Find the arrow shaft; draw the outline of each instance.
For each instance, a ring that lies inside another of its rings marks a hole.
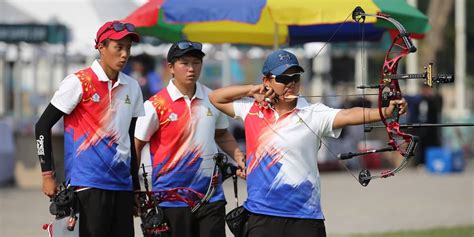
[[[400,128],[412,128],[431,127],[455,127],[470,126],[474,126],[474,123],[454,123],[436,124],[422,124],[418,123],[416,124],[402,124],[401,123]],[[385,126],[368,126],[371,128],[385,128]]]

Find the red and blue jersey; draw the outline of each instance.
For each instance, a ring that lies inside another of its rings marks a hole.
[[[208,189],[214,166],[213,156],[218,152],[214,137],[215,129],[225,129],[229,126],[227,118],[209,102],[208,94],[211,90],[199,83],[196,84],[196,91],[193,98],[189,98],[181,93],[176,87],[171,80],[168,86],[144,103],[145,111],[145,116],[138,119],[134,137],[150,143],[150,153],[153,170],[152,175],[153,191],[162,191],[180,187],[190,188],[204,194]],[[220,183],[211,201],[224,200],[224,195]],[[182,202],[164,202],[159,205],[172,207],[187,206]]]
[[[247,171],[247,184],[248,198],[244,204],[245,208],[254,213],[282,217],[316,219],[325,219],[320,204],[320,178],[317,163],[317,157],[322,137],[338,137],[341,129],[333,130],[333,120],[339,110],[330,108],[320,103],[310,104],[304,99],[298,98],[296,108],[287,113],[280,115],[270,107],[261,105],[251,98],[243,98],[233,102],[234,109],[236,117],[241,117],[244,123],[246,137]]]
[[[130,141],[129,130],[132,117],[140,117],[143,113],[143,100],[139,85],[135,80],[122,73],[119,73],[118,80],[114,83],[108,78],[99,63],[95,61],[92,66],[67,77],[62,81],[60,87],[51,100],[51,104],[66,114],[64,118],[65,174],[68,181],[74,186],[90,187],[108,190],[132,190],[132,182],[130,172]]]

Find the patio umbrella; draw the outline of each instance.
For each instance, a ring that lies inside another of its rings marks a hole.
[[[302,0],[296,1],[274,0],[199,0],[150,0],[127,17],[125,21],[133,23],[138,27],[138,32],[144,35],[154,36],[164,41],[172,42],[183,39],[208,43],[227,43],[260,45],[297,44],[308,42],[327,42],[330,38],[332,42],[361,40],[360,24],[350,22],[350,14],[356,6],[360,6],[368,13],[376,14],[380,12],[389,15],[398,20],[406,27],[408,32],[422,34],[430,29],[427,17],[415,8],[411,7],[403,0]],[[384,32],[392,27],[374,19],[366,19],[364,27],[364,40],[373,41],[379,40]],[[337,28],[337,34],[333,35]]]

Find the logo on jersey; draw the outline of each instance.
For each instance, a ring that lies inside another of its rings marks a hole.
[[[264,114],[260,111],[258,113],[258,117],[262,119],[263,117],[264,119]]]
[[[92,97],[92,101],[98,103],[100,101],[100,97],[98,93],[95,93]]]
[[[208,108],[207,116],[213,116],[213,114],[210,108]]]
[[[171,113],[168,118],[170,121],[176,121],[178,119],[178,115],[175,113]]]
[[[125,104],[131,104],[131,103],[130,99],[127,93],[125,100]]]

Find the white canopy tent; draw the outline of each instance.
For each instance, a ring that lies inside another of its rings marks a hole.
[[[42,43],[33,44],[20,42],[9,44],[0,41],[0,99],[0,114],[13,114],[14,118],[29,119],[34,119],[47,101],[59,82],[63,79],[65,75],[85,66],[97,57],[97,52],[94,48],[94,41],[97,30],[104,22],[117,19],[122,19],[137,7],[137,2],[126,0],[5,0],[0,2],[0,24],[34,24],[49,25],[55,23],[65,25],[70,31],[70,40],[67,45]]]
[[[33,0],[16,0],[12,1],[0,2],[0,9],[8,8],[19,9],[26,17],[19,18],[5,10],[1,10],[0,21],[5,23],[8,18],[10,23],[61,23],[67,26],[71,32],[71,41],[68,46],[68,54],[95,55],[94,42],[96,31],[104,22],[117,19],[122,19],[137,7],[137,2],[126,0]]]

